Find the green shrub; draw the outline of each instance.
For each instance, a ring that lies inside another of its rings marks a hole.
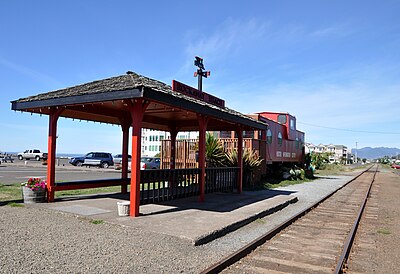
[[[245,186],[254,185],[254,182],[252,182],[252,175],[255,170],[260,167],[260,166],[263,161],[263,160],[254,150],[246,149],[245,148],[243,155],[243,185]],[[226,154],[226,159],[227,165],[233,167],[238,166],[238,154],[236,150],[233,150],[227,153]]]
[[[206,159],[208,167],[222,167],[226,165],[226,158],[222,144],[213,135],[209,133],[207,133],[206,138]]]

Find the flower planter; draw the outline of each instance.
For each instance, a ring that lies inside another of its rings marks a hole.
[[[122,202],[117,202],[118,210],[118,215],[121,216],[129,216],[130,212],[130,202],[128,201],[124,201]]]
[[[22,191],[23,199],[24,203],[28,204],[39,203],[45,202],[46,193],[46,189],[45,188],[41,188],[37,190],[34,191],[28,187],[24,186],[22,186]]]

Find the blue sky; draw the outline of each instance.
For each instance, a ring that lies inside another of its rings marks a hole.
[[[33,147],[47,150],[48,117],[11,111],[11,100],[122,74],[129,70],[170,84],[173,79],[195,86],[193,59],[197,55],[203,57],[206,69],[211,70],[211,77],[204,81],[202,89],[226,100],[227,106],[243,113],[252,113],[260,111],[285,111],[297,116],[298,129],[306,131],[306,142],[344,144],[350,148],[372,146],[400,147],[400,1],[237,1],[120,1],[0,1],[0,151],[18,151]],[[62,153],[83,153],[93,150],[105,150],[116,154],[121,148],[121,132],[120,127],[59,119],[57,152]]]

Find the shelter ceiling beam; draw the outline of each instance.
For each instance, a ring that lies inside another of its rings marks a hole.
[[[74,106],[70,106],[66,109],[86,113],[90,113],[99,115],[103,116],[107,116],[115,118],[121,119],[125,116],[129,115],[128,111],[120,110],[115,110],[102,106],[100,107],[96,105],[90,105],[88,104],[83,106],[81,105]],[[127,113],[126,114],[126,115],[123,114]]]

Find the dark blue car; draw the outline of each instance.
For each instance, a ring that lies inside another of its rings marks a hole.
[[[107,168],[114,165],[113,158],[111,154],[112,153],[100,152],[89,152],[91,153],[87,153],[85,156],[79,157],[74,157],[69,160],[69,163],[75,166],[96,166],[104,168]]]

